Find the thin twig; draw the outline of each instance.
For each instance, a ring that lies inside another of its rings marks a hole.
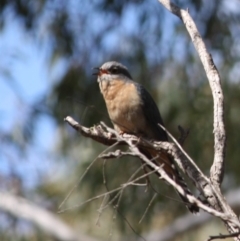
[[[84,177],[92,166],[96,161],[99,158],[95,158],[86,169],[82,175],[80,177],[72,188],[68,193],[64,199],[60,204],[58,208],[59,212],[61,212],[61,208],[64,204],[69,198],[73,192],[79,185]]]
[[[179,136],[178,141],[181,145],[182,147],[189,134],[190,130],[188,129],[185,130],[182,126],[178,125],[178,129],[180,133],[180,138]]]
[[[134,233],[142,240],[146,241],[134,228],[123,214],[117,209],[115,209],[118,213],[123,219]],[[142,168],[142,166],[140,166],[130,177],[128,180],[128,182],[131,181],[132,181],[132,180],[139,172]],[[121,189],[118,194],[114,197],[117,198],[116,196],[120,195],[121,193]],[[111,204],[112,203],[108,203],[105,208]],[[107,186],[106,184],[106,189],[109,190]],[[147,164],[143,164],[143,166],[145,165]],[[125,186],[124,188],[126,188]]]
[[[234,237],[238,237],[236,236],[240,235],[240,232],[235,232],[237,233],[225,234],[221,234],[212,236],[208,236],[210,237],[206,240],[209,241],[216,239],[224,239]]]
[[[134,180],[131,179],[138,173],[140,168],[138,169],[137,169],[133,175],[132,175],[128,181],[128,182],[125,183],[121,185],[122,188],[120,190],[107,204],[107,205],[103,207],[103,209],[107,208],[110,205],[121,195],[121,191],[125,189],[126,187],[135,185],[135,182],[140,180],[146,177],[147,176],[151,175],[151,174],[156,172],[156,170],[151,171],[146,174],[139,177]],[[117,189],[116,191],[118,191]]]
[[[103,180],[103,184],[106,185],[106,179],[105,168],[106,164],[106,160],[105,158],[103,164],[102,168]]]
[[[61,203],[58,208],[60,212],[62,210],[60,210],[63,205],[69,198],[74,190],[78,187],[82,180],[85,176],[94,163],[98,160],[98,156],[97,158],[95,158],[85,170],[84,172],[77,181],[76,183],[69,192],[65,198]],[[100,155],[106,151],[107,151],[118,144],[117,142],[115,143],[109,147],[104,150]]]
[[[140,224],[146,215],[150,207],[157,195],[157,193],[154,193],[154,194],[147,207],[144,213],[139,222],[139,224]]]
[[[102,215],[103,210],[102,206],[103,207],[105,203],[107,198],[108,198],[107,194],[106,196],[104,196],[99,209],[97,210],[99,214],[98,215],[97,222],[96,220],[96,225],[100,226],[100,223],[99,223],[101,215]]]
[[[167,134],[172,140],[179,149],[181,152],[181,153],[185,155],[185,156],[188,160],[194,167],[198,172],[202,174],[202,176],[204,176],[202,172],[198,167],[193,160],[186,152],[181,145],[176,139],[163,125],[159,124],[158,124]],[[183,167],[181,162],[177,162],[178,166],[182,169],[180,170],[186,170],[186,167]]]
[[[128,186],[133,185],[131,184],[142,179],[146,177],[146,176],[151,174],[157,171],[158,170],[154,170],[152,171],[147,174],[141,176],[132,181],[128,184],[129,183],[126,183],[119,187],[107,192],[96,196],[85,201],[81,203],[65,209],[59,210],[58,213],[62,213],[66,211],[81,207],[82,206],[85,204],[97,199],[98,199],[106,195],[108,195],[123,189],[124,188],[126,188]]]

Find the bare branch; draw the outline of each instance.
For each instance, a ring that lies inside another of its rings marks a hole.
[[[165,181],[173,186],[176,190],[187,198],[190,203],[192,203],[197,204],[200,208],[209,213],[224,220],[232,222],[240,228],[240,223],[235,220],[232,219],[231,216],[217,211],[209,207],[204,204],[199,200],[193,196],[185,193],[182,187],[180,186],[166,174],[164,170],[160,167],[155,164],[151,161],[146,158],[138,149],[137,147],[132,145],[129,142],[128,144],[130,145],[134,152],[138,154],[141,159],[143,160],[150,166],[160,174],[161,178],[165,180]]]
[[[202,202],[193,196],[184,192],[183,188],[167,175],[163,168],[158,166],[144,155],[140,152],[136,145],[137,144],[133,144],[132,140],[124,138],[122,135],[120,135],[114,130],[108,127],[104,124],[102,123],[109,133],[115,134],[119,140],[124,141],[127,143],[132,151],[139,156],[139,158],[143,160],[146,164],[154,170],[155,170],[159,173],[161,178],[163,179],[171,185],[180,193],[186,197],[190,203],[193,203],[198,205],[198,207],[211,214],[222,219],[222,220],[227,221],[234,225],[238,228],[240,228],[240,222],[230,215],[225,213],[222,213],[211,208],[202,203]]]
[[[224,164],[226,144],[226,136],[224,122],[224,99],[221,84],[220,78],[219,74],[210,54],[208,53],[205,45],[195,24],[188,11],[180,8],[174,4],[169,0],[158,0],[161,4],[171,12],[180,18],[183,22],[199,55],[206,73],[212,91],[214,106],[214,121],[213,125],[214,139],[214,159],[213,164],[211,168],[211,180],[216,184],[220,186],[223,179],[224,173]]]
[[[221,193],[219,188],[216,188],[206,176],[201,171],[173,137],[172,137],[176,144],[168,142],[155,142],[127,134],[120,135],[114,130],[108,127],[102,122],[103,127],[98,126],[90,128],[83,127],[76,122],[70,116],[65,119],[71,126],[73,123],[80,133],[85,133],[86,131],[88,137],[95,139],[104,144],[118,143],[118,145],[128,145],[133,153],[132,155],[137,156],[149,166],[160,174],[162,178],[175,188],[183,195],[187,198],[190,203],[195,203],[203,210],[217,217],[221,218],[226,225],[230,233],[236,233],[240,228],[240,224],[236,214],[232,210]],[[139,152],[138,147],[143,147],[152,148],[160,152],[162,151],[167,153],[172,156],[174,160],[181,169],[183,171],[187,174],[207,200],[211,206],[210,208],[193,196],[185,194],[181,187],[176,184],[164,171],[163,169],[155,165],[153,161],[146,158],[143,154]],[[99,132],[100,138],[96,138],[96,132]],[[131,183],[127,183],[127,185],[131,185]],[[97,128],[97,131],[94,129]]]
[[[115,143],[116,143],[116,139],[113,137],[110,138],[109,133],[103,131],[102,126],[100,125],[95,126],[91,128],[89,128],[82,126],[71,117],[69,116],[65,118],[64,121],[68,122],[71,126],[81,134],[86,137],[89,137],[96,141],[109,146]]]
[[[155,193],[149,203],[144,213],[139,222],[140,224],[146,215],[150,207],[154,200],[157,196],[157,193]]]
[[[235,232],[237,233],[227,234],[222,234],[211,236],[206,240],[209,241],[216,239],[224,239],[232,237],[237,237],[240,233],[240,232]]]
[[[109,152],[105,154],[106,153],[104,153],[100,155],[99,154],[99,158],[105,159],[118,158],[125,156],[133,156],[135,155],[131,152],[122,152],[121,150],[117,150],[114,152]]]

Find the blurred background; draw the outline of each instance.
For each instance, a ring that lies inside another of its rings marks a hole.
[[[75,232],[100,240],[139,240],[156,230],[160,231],[173,223],[176,219],[187,213],[185,206],[181,203],[172,188],[156,178],[151,176],[152,187],[128,187],[123,193],[121,199],[108,206],[99,216],[98,210],[106,200],[100,198],[78,207],[84,201],[118,187],[127,181],[140,166],[140,161],[133,158],[126,158],[104,161],[100,159],[95,161],[80,183],[79,179],[89,165],[106,147],[80,135],[62,120],[69,114],[82,124],[89,127],[102,121],[110,125],[105,105],[96,80],[96,76],[92,76],[92,68],[97,67],[110,60],[116,60],[126,65],[134,79],[144,85],[153,96],[157,103],[167,128],[175,137],[179,136],[178,125],[191,130],[184,147],[190,155],[207,175],[213,159],[213,129],[212,96],[204,70],[197,54],[181,21],[166,10],[155,0],[144,1],[140,0],[71,0],[67,1],[55,0],[1,0],[0,5],[0,142],[0,190],[2,196],[8,195],[17,201],[19,197],[31,204],[49,212]],[[227,134],[227,144],[226,169],[223,187],[225,193],[236,190],[240,182],[239,170],[240,140],[239,128],[240,114],[240,2],[236,0],[193,0],[183,0],[174,2],[191,13],[220,73],[225,97],[225,115]],[[28,217],[24,217],[6,207],[3,198],[0,202],[0,240],[68,240],[58,237]],[[211,219],[178,235],[170,240],[203,240],[210,234],[216,234],[226,231],[221,222]],[[76,186],[69,199],[63,203],[62,209],[69,209],[58,215],[58,208],[74,186]],[[156,189],[157,194],[143,220],[139,222],[155,193]],[[237,213],[240,208],[238,203],[233,207]],[[200,217],[191,216],[192,223]],[[112,207],[119,204],[118,211]],[[12,209],[22,208],[17,204]]]

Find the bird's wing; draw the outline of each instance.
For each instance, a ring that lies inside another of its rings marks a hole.
[[[157,106],[151,95],[149,93],[142,85],[137,83],[137,87],[139,94],[140,92],[142,103],[142,109],[149,128],[151,128],[151,129],[153,132],[155,134],[153,138],[160,141],[167,141],[168,139],[166,132],[159,126],[159,124],[163,126],[164,126],[164,124]]]

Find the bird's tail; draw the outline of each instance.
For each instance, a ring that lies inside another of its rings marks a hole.
[[[181,186],[184,191],[185,195],[193,195],[189,189],[183,178],[176,167],[170,156],[164,153],[160,153],[156,151],[148,149],[149,150],[144,149],[140,149],[140,150],[148,159],[153,161],[155,164],[159,165],[159,166],[163,164],[163,168],[165,171],[169,176],[171,178],[180,186]],[[199,209],[197,205],[189,202],[187,198],[176,190],[176,191],[190,212],[194,213],[198,213]]]

